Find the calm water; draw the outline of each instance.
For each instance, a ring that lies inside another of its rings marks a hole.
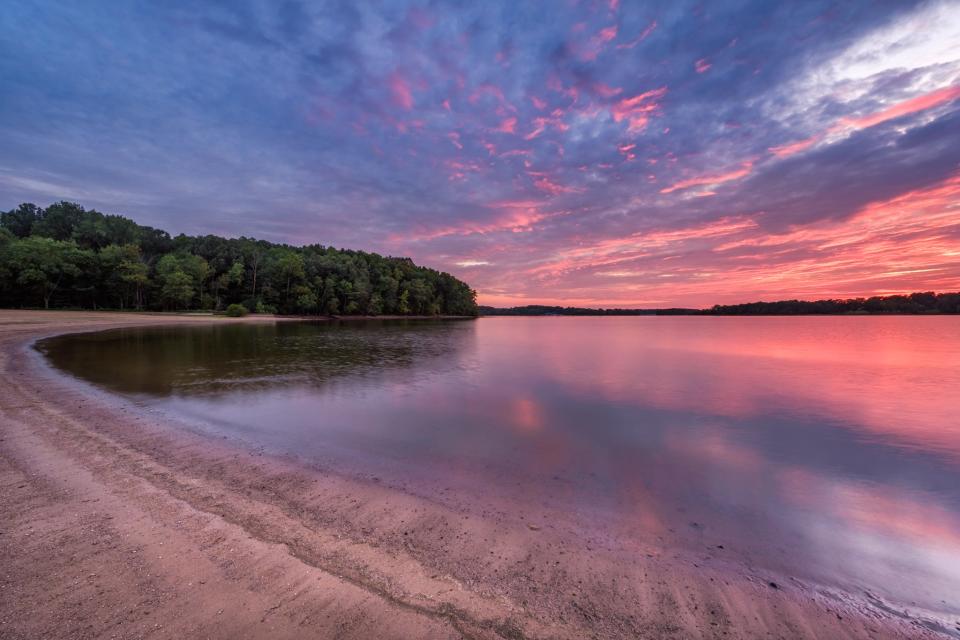
[[[53,363],[77,376],[209,430],[321,464],[348,467],[418,491],[492,508],[552,510],[572,519],[582,535],[628,549],[631,541],[696,549],[723,543],[732,558],[746,565],[940,611],[960,612],[960,318],[942,317],[638,318],[493,318],[456,322],[301,323],[123,330],[55,339],[41,345]]]

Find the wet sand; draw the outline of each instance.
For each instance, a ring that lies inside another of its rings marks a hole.
[[[199,316],[21,311],[0,311],[0,637],[6,638],[840,638],[945,638],[960,634],[950,623],[905,613],[862,594],[847,594],[755,570],[717,547],[680,551],[656,541],[638,542],[631,558],[614,553],[601,541],[583,539],[572,529],[534,514],[438,499],[385,484],[371,474],[338,473],[189,431],[51,370],[30,346],[37,338],[63,333],[133,325],[226,322],[273,322],[270,318],[229,319]]]

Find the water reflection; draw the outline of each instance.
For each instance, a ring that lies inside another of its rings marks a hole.
[[[215,397],[275,389],[307,386],[315,388],[373,375],[380,376],[416,366],[440,372],[450,363],[445,361],[471,337],[460,322],[371,321],[362,323],[296,322],[267,325],[207,325],[185,329],[181,327],[128,328],[49,339],[39,345],[56,366],[119,392],[159,396],[178,395]]]
[[[111,389],[145,398],[164,409],[267,446],[313,459],[345,461],[414,488],[443,490],[503,510],[542,509],[589,537],[628,552],[723,544],[729,555],[746,563],[937,610],[960,612],[960,399],[960,321],[951,317],[829,318],[650,318],[493,318],[467,323],[346,325],[306,324],[129,330],[50,341],[44,347],[55,364]]]

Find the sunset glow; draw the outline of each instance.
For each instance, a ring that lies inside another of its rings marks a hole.
[[[398,2],[379,6],[236,3],[200,9],[162,4],[127,10],[20,3],[4,10],[3,32],[33,35],[3,39],[4,100],[0,102],[0,208],[70,199],[177,233],[243,235],[296,244],[318,243],[406,256],[464,279],[478,290],[480,304],[508,306],[534,303],[626,307],[699,306],[757,300],[863,296],[960,287],[960,2],[847,3],[647,4],[583,1],[542,6],[479,2],[469,8]]]

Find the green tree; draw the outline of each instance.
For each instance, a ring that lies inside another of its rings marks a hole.
[[[383,314],[383,306],[381,296],[377,293],[375,293],[370,296],[366,309],[366,314],[375,316]]]
[[[31,228],[31,234],[50,238],[61,241],[71,239],[75,229],[79,224],[86,213],[84,208],[74,203],[64,201],[52,205],[43,210],[38,219]]]
[[[99,252],[98,256],[107,290],[114,292],[118,299],[120,308],[124,310],[127,299],[132,299],[134,306],[139,310],[142,306],[142,295],[143,287],[148,283],[148,267],[141,261],[140,248],[134,244],[125,245],[108,245]]]
[[[29,236],[35,222],[41,218],[42,210],[35,205],[30,203],[23,203],[13,210],[0,214],[0,224],[18,238],[25,238]]]
[[[178,270],[165,274],[162,289],[163,300],[175,309],[187,308],[194,297],[194,288],[193,279],[183,271]]]
[[[287,305],[290,300],[291,287],[296,282],[303,279],[305,274],[304,269],[304,260],[302,256],[292,250],[291,249],[278,249],[274,257],[274,261],[273,269],[276,277],[283,287],[284,293],[284,304]]]
[[[299,294],[296,301],[297,310],[301,313],[315,313],[318,306],[318,301],[316,295],[308,289],[304,288]]]
[[[229,290],[230,288],[238,286],[242,284],[244,273],[244,262],[240,259],[236,259],[228,270],[217,277],[213,278],[214,286],[215,308],[220,309],[220,295],[221,289]]]
[[[475,294],[464,283],[447,274],[416,266],[411,260],[358,251],[342,250],[317,244],[297,248],[248,238],[230,239],[209,235],[172,237],[164,231],[141,225],[125,217],[86,210],[76,203],[60,202],[43,209],[27,203],[0,215],[0,305],[13,306],[35,304],[42,298],[50,306],[162,308],[221,308],[232,303],[242,303],[249,309],[305,313],[453,313],[476,313]],[[76,244],[54,245],[79,251],[58,276],[49,280],[43,294],[41,271],[34,266],[50,252],[42,251],[21,264],[19,242],[38,238]],[[905,300],[912,309],[928,306],[929,299]],[[937,299],[937,304],[950,309],[957,305]]]
[[[80,265],[85,256],[73,241],[61,241],[40,237],[30,237],[13,242],[7,250],[11,264],[15,266],[16,273],[15,280],[17,284],[27,289],[35,291],[41,298],[45,308],[49,309],[52,296],[67,282],[81,273]]]
[[[408,290],[404,289],[399,298],[397,308],[397,312],[401,314],[407,314],[411,313],[411,308],[409,302],[410,295]]]

